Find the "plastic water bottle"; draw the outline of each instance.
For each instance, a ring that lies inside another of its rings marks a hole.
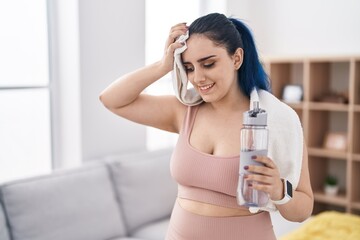
[[[268,146],[267,114],[266,111],[259,108],[259,102],[255,101],[253,104],[253,110],[248,111],[243,113],[243,126],[240,132],[241,149],[240,156],[239,178],[237,190],[237,201],[239,205],[250,207],[265,207],[269,199],[268,194],[262,191],[256,190],[248,186],[256,184],[252,181],[245,178],[246,175],[251,173],[244,169],[245,166],[256,165],[262,165],[262,164],[252,159],[252,156],[267,156]]]

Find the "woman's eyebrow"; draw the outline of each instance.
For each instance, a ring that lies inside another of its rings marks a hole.
[[[199,63],[204,61],[208,59],[217,56],[215,55],[209,55],[211,56],[204,57],[196,61],[198,62],[199,62]],[[183,62],[183,64],[190,64],[190,62]]]

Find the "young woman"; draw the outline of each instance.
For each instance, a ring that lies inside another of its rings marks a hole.
[[[242,22],[234,18],[227,18],[224,14],[212,13],[197,19],[188,27],[184,22],[173,26],[167,39],[164,54],[161,60],[120,77],[102,92],[100,98],[103,104],[115,114],[135,122],[179,134],[178,142],[171,160],[171,174],[179,184],[178,197],[173,210],[166,240],[213,240],[251,239],[271,240],[275,239],[269,212],[263,209],[256,213],[251,213],[248,208],[236,204],[236,189],[238,180],[240,141],[240,129],[242,125],[243,112],[249,110],[251,92],[254,88],[263,92],[268,92],[268,79],[260,63],[250,31]],[[311,215],[313,204],[313,197],[309,177],[306,147],[303,147],[299,173],[291,199],[284,201],[285,190],[281,167],[276,164],[277,160],[264,156],[256,156],[256,160],[265,166],[247,166],[249,180],[256,180],[258,184],[252,185],[254,189],[265,191],[283,217],[291,221],[303,221]],[[153,96],[142,93],[145,88],[173,70],[174,62],[174,51],[185,44],[175,40],[188,32],[189,36],[186,42],[187,48],[181,56],[187,77],[201,97],[203,102],[194,106],[183,105],[175,96]],[[295,113],[288,110],[290,115]]]

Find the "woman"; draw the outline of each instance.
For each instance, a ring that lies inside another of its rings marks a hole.
[[[248,208],[236,205],[236,191],[239,163],[240,141],[243,113],[249,109],[251,92],[254,88],[263,91],[268,91],[268,79],[259,61],[255,46],[250,32],[242,22],[233,18],[228,18],[222,14],[212,13],[197,19],[189,27],[183,22],[172,27],[165,47],[165,52],[161,60],[125,75],[114,82],[101,93],[100,99],[106,107],[117,115],[138,123],[179,134],[179,139],[171,161],[171,174],[179,184],[178,197],[173,210],[166,239],[171,240],[254,239],[269,240],[275,238],[268,210],[251,213]],[[279,169],[274,160],[264,156],[256,156],[256,160],[265,166],[246,166],[250,174],[246,178],[259,182],[251,187],[266,192],[283,217],[291,221],[303,221],[310,216],[313,206],[313,197],[309,177],[306,147],[304,147],[300,173],[292,198],[284,202],[284,184]],[[175,40],[188,32],[189,37],[186,42],[187,50],[182,53],[182,61],[187,77],[203,100],[201,104],[194,106],[183,105],[175,96],[152,96],[142,93],[144,89],[171,71],[174,65],[174,52],[185,44]]]

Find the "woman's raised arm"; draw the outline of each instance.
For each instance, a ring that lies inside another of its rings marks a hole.
[[[178,101],[175,96],[153,96],[142,93],[147,87],[169,73],[173,68],[173,55],[176,48],[182,47],[181,43],[175,42],[175,39],[181,35],[186,33],[187,29],[186,24],[182,23],[172,27],[165,46],[165,52],[163,58],[159,61],[124,75],[109,85],[100,95],[100,99],[104,106],[114,113],[131,121],[169,131],[174,132],[178,132],[182,119],[185,106]]]

